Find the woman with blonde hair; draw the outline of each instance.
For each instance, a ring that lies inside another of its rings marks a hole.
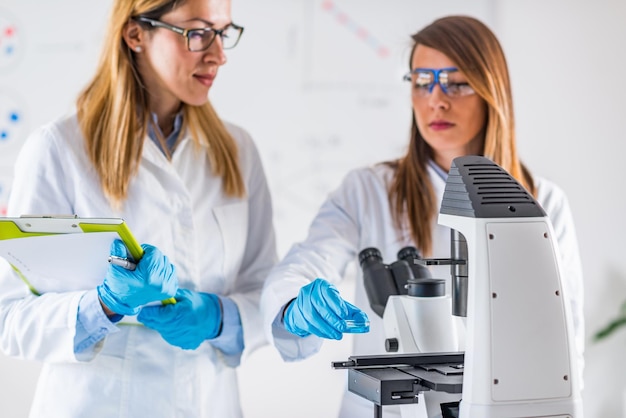
[[[405,78],[410,84],[413,110],[410,139],[406,155],[396,160],[354,170],[348,174],[338,189],[331,193],[314,220],[306,240],[294,246],[272,271],[264,289],[262,301],[266,331],[284,359],[294,361],[308,356],[318,351],[323,338],[340,339],[344,332],[351,332],[344,319],[370,319],[370,331],[354,335],[352,355],[384,354],[385,336],[382,319],[369,306],[361,270],[357,268],[355,301],[357,308],[342,299],[333,284],[341,281],[349,263],[356,262],[360,251],[370,247],[379,248],[383,260],[396,261],[399,250],[409,246],[416,247],[423,257],[450,258],[450,229],[436,223],[449,169],[454,158],[467,155],[481,155],[487,157],[505,169],[539,201],[552,221],[559,242],[562,264],[566,270],[562,277],[573,315],[579,358],[581,365],[584,334],[582,306],[582,272],[573,220],[566,197],[562,190],[548,180],[533,176],[520,161],[516,148],[511,88],[506,61],[500,44],[490,29],[477,19],[465,16],[448,16],[435,21],[414,35],[408,73]],[[364,417],[373,415],[373,404],[346,391],[340,413],[341,417]],[[450,289],[448,267],[434,267],[433,277],[447,278],[446,290]],[[386,409],[385,416],[393,416],[394,408]]]
[[[31,417],[241,417],[235,368],[247,354],[265,342],[259,312],[259,300],[263,282],[276,259],[271,202],[260,157],[249,135],[243,129],[219,119],[208,100],[208,93],[226,59],[224,50],[235,47],[244,29],[231,21],[231,0],[115,0],[113,4],[101,59],[95,75],[77,99],[77,112],[38,129],[26,141],[16,163],[13,190],[8,207],[8,215],[37,214],[76,214],[81,217],[122,217],[146,250],[134,272],[111,264],[101,284],[94,289],[33,295],[6,264],[0,276],[0,348],[9,356],[44,362],[31,412]],[[117,240],[111,247],[111,255],[126,257],[126,248]],[[153,306],[153,302],[173,297],[177,303]]]

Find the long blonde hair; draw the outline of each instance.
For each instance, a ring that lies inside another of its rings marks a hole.
[[[155,19],[181,5],[185,1],[159,0],[115,0],[112,10],[102,54],[94,77],[77,99],[77,114],[79,123],[86,142],[87,153],[100,179],[101,186],[112,205],[118,207],[127,199],[130,181],[137,174],[142,154],[143,144],[147,131],[150,110],[148,106],[147,93],[143,88],[133,55],[123,39],[124,28],[131,18],[140,15],[148,16]],[[226,194],[232,196],[244,196],[245,188],[239,166],[237,145],[209,102],[201,106],[182,105],[184,122],[181,133],[188,129],[197,147],[205,146],[214,175],[221,176]]]
[[[412,36],[414,43],[411,54],[411,59],[418,45],[422,45],[438,50],[450,58],[467,77],[469,84],[485,102],[488,108],[482,154],[505,169],[532,194],[536,194],[535,186],[531,175],[519,160],[515,142],[514,117],[510,81],[506,60],[500,44],[491,30],[477,19],[466,16],[448,16],[435,21]],[[402,228],[407,221],[413,241],[423,254],[430,255],[432,248],[432,238],[431,225],[436,215],[437,205],[435,194],[427,170],[428,161],[433,157],[433,151],[421,135],[413,116],[408,152],[403,158],[389,163],[395,170],[393,181],[389,193],[389,200],[397,227]]]

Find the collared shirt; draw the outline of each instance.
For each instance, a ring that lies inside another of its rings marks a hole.
[[[183,119],[183,115],[181,111],[175,117],[173,130],[167,138],[165,138],[165,143],[168,149],[170,155],[171,155],[176,144],[176,142],[181,130]],[[161,141],[159,141],[159,135],[163,138],[163,134],[160,128],[158,122],[158,116],[154,113],[151,115],[153,123],[148,124],[148,135],[164,154],[166,154],[163,148]],[[158,129],[158,134],[156,133],[154,128]]]
[[[96,289],[86,293],[81,299],[79,303],[76,330],[76,335],[74,339],[74,352],[78,354],[102,339],[108,334],[117,331],[116,323],[120,321],[124,316],[118,315],[108,318],[101,309]],[[236,305],[230,298],[219,296],[223,309],[223,323],[221,335],[211,341],[211,344],[226,354],[234,354],[242,352],[244,347],[243,334],[240,315]],[[165,143],[171,156],[181,129],[184,115],[179,111],[174,120],[174,129],[166,139]],[[153,112],[152,117],[154,124],[148,124],[148,137],[165,153],[157,135],[163,136],[158,124],[158,117]],[[154,128],[159,129],[158,135],[154,129]]]
[[[428,160],[428,164],[435,172],[445,183],[446,179],[447,181],[448,173],[445,171],[432,160]]]

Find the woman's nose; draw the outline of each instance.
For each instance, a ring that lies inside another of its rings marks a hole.
[[[214,63],[219,66],[223,65],[227,62],[227,58],[224,50],[222,40],[220,36],[216,36],[216,38],[210,46],[205,52],[203,58],[205,62]]]
[[[449,108],[450,103],[448,97],[439,84],[436,84],[433,88],[428,98],[428,102],[430,107],[434,109],[441,108],[445,109]]]

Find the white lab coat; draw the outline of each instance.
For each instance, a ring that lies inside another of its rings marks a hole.
[[[295,338],[284,330],[272,333],[272,323],[284,304],[296,296],[300,288],[319,276],[337,284],[341,281],[349,263],[358,263],[354,303],[368,314],[370,321],[370,332],[365,334],[355,334],[352,355],[386,354],[384,346],[385,338],[382,319],[371,310],[365,291],[357,256],[360,251],[368,247],[377,247],[381,252],[385,263],[389,264],[397,260],[398,251],[408,245],[414,245],[408,230],[399,230],[394,226],[388,202],[388,188],[393,174],[392,169],[385,165],[354,170],[347,175],[340,187],[331,194],[322,206],[311,226],[306,240],[293,246],[286,256],[272,271],[265,287],[261,304],[264,315],[264,324],[267,334],[286,361],[295,361],[306,357],[318,351],[322,340],[314,336]],[[583,365],[582,349],[584,344],[582,271],[572,216],[564,193],[555,184],[537,177],[538,200],[550,218],[557,236],[562,258],[564,289],[570,301],[581,370]],[[347,391],[342,405],[341,418],[358,418],[373,415],[373,407],[371,403]],[[433,258],[450,258],[450,228],[436,224],[436,216],[433,225]],[[439,203],[442,199],[445,182],[430,166],[429,173]],[[432,267],[433,277],[445,279],[448,294],[450,290],[449,266]],[[385,407],[385,416],[389,415],[389,408]]]
[[[84,140],[74,115],[41,128],[28,138],[18,158],[8,210],[10,217],[25,214],[76,214],[82,217],[123,217],[140,243],[149,243],[159,248],[176,267],[180,287],[227,296],[237,305],[241,319],[245,346],[244,356],[265,343],[258,307],[263,282],[277,259],[270,197],[260,158],[251,139],[245,131],[231,124],[226,125],[239,147],[239,160],[247,195],[241,199],[224,195],[221,179],[213,175],[204,149],[196,149],[190,138],[182,139],[169,163],[153,141],[146,137],[139,172],[130,184],[129,197],[121,211],[112,210],[104,196],[97,177],[85,153]],[[74,340],[78,303],[84,292],[50,293],[34,297],[3,261],[0,273],[0,349],[9,356],[44,362],[31,411],[31,417],[177,417],[241,417],[235,367],[241,359],[226,356],[206,341],[196,350],[184,350],[168,344],[157,332],[140,325],[118,325],[119,331],[110,334],[88,351],[75,356]]]

